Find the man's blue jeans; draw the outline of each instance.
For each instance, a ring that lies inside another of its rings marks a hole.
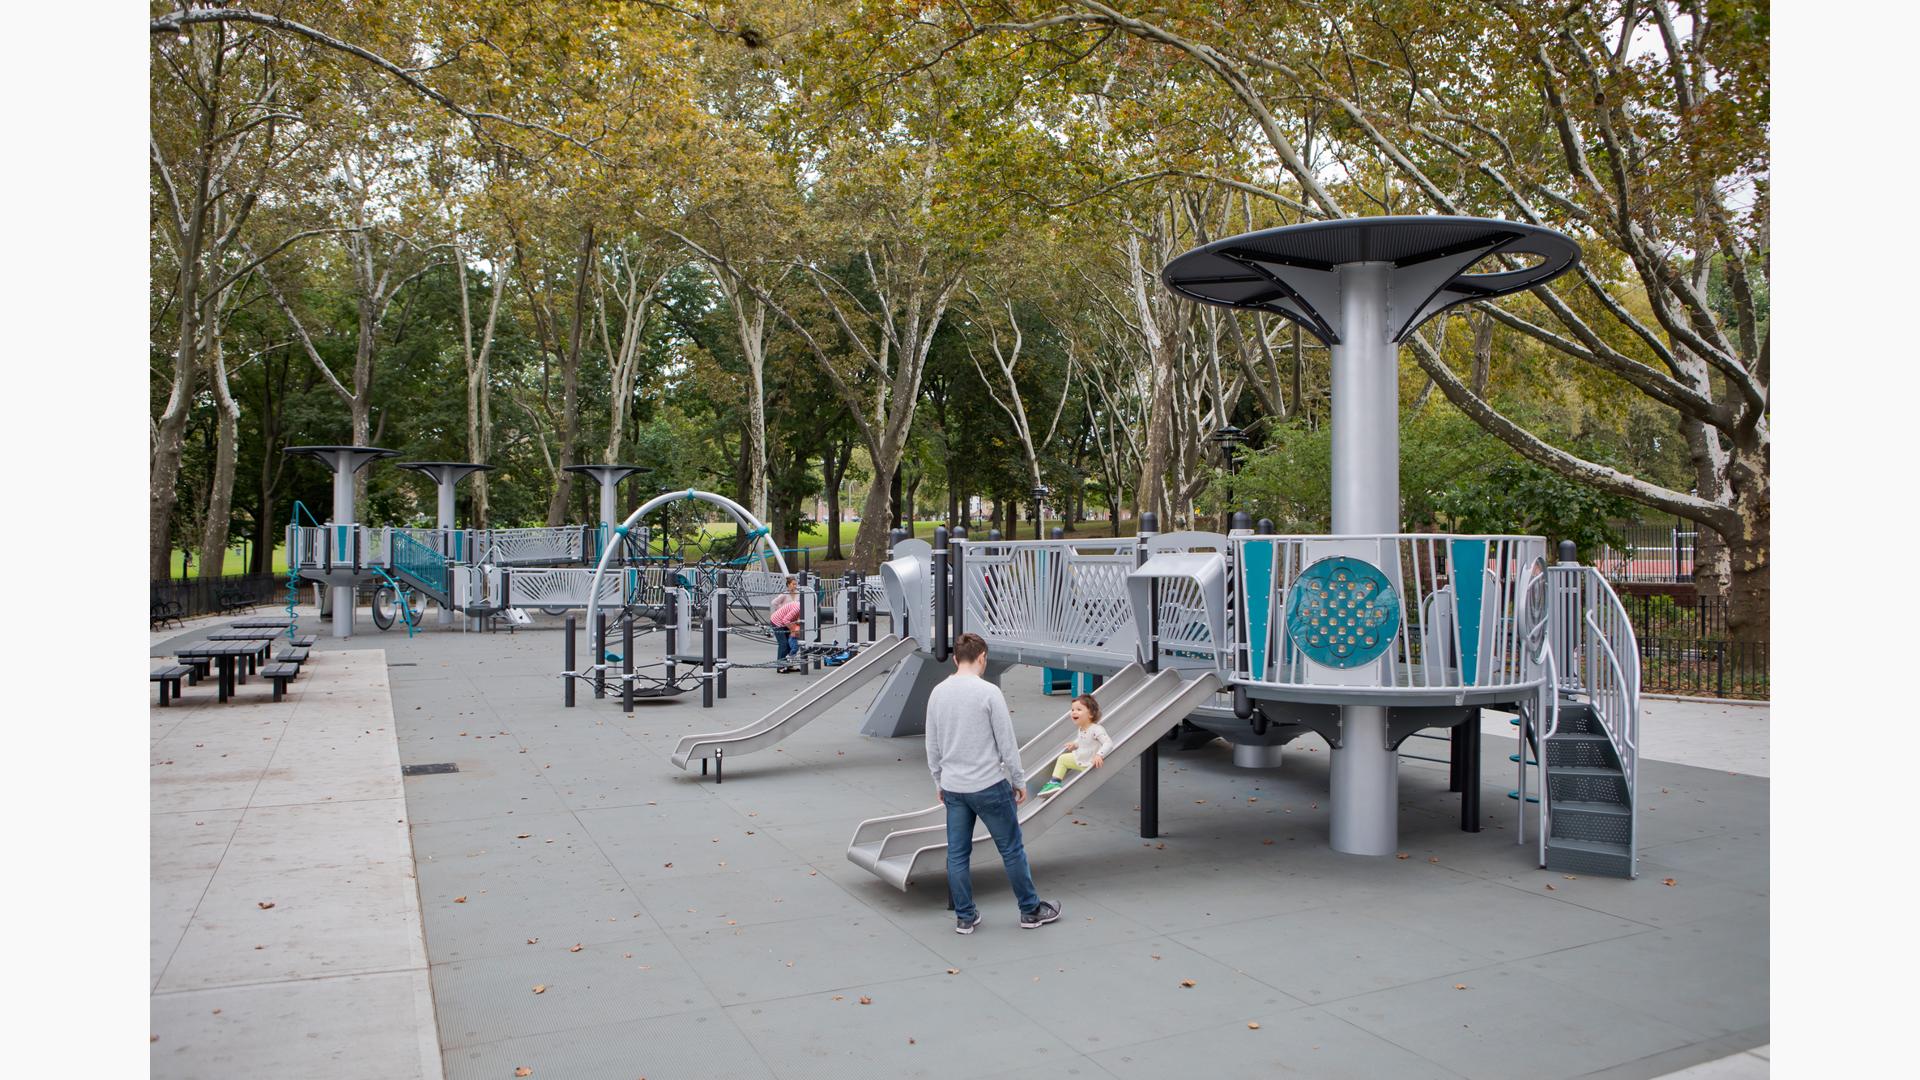
[[[798,650],[790,630],[785,627],[776,627],[774,631],[776,642],[776,662],[786,660],[791,653],[797,653]]]
[[[970,875],[970,859],[976,819],[985,823],[998,848],[1022,915],[1036,910],[1040,902],[1031,877],[1010,784],[1004,780],[986,789],[968,793],[942,792],[947,818],[948,859],[947,876],[956,918],[969,922],[977,916]]]

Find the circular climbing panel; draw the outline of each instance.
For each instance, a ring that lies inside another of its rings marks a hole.
[[[1385,653],[1400,625],[1400,602],[1394,587],[1379,569],[1363,560],[1337,555],[1314,562],[1301,573],[1289,591],[1287,603],[1287,629],[1291,640],[1310,660],[1325,666],[1346,670],[1374,660]]]

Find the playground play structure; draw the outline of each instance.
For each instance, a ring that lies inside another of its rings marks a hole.
[[[861,731],[882,738],[920,734],[925,702],[959,633],[977,632],[990,644],[989,678],[1020,662],[1093,686],[1116,744],[1105,768],[1072,774],[1059,794],[1021,806],[1023,828],[1040,832],[1135,759],[1141,761],[1141,835],[1158,834],[1158,748],[1169,736],[1224,736],[1242,766],[1274,766],[1287,742],[1313,731],[1330,745],[1330,846],[1353,855],[1392,855],[1398,842],[1398,747],[1429,728],[1451,731],[1451,786],[1462,793],[1462,829],[1479,830],[1479,712],[1489,706],[1516,712],[1519,842],[1532,809],[1540,866],[1584,873],[1634,875],[1639,676],[1637,647],[1620,601],[1600,575],[1564,551],[1553,565],[1542,537],[1399,532],[1398,345],[1425,320],[1453,305],[1531,288],[1571,268],[1579,248],[1552,230],[1480,218],[1404,217],[1317,222],[1228,238],[1181,255],[1163,270],[1165,285],[1190,299],[1289,317],[1330,346],[1332,370],[1332,534],[1283,536],[1238,514],[1230,532],[1161,532],[1146,513],[1137,537],[1099,540],[975,540],[941,527],[929,542],[896,537],[879,577],[891,631],[877,640],[818,643],[824,587],[802,587],[810,667],[831,649],[842,663],[751,725],[682,739],[671,758],[683,770],[696,760],[721,783],[725,761],[772,746],[884,675]],[[632,466],[579,466],[601,483],[601,521],[555,529],[457,530],[451,488],[479,465],[416,463],[440,488],[437,528],[370,530],[353,522],[353,473],[391,451],[361,447],[298,447],[335,471],[333,522],[289,526],[290,575],[330,588],[336,638],[352,634],[352,589],[377,581],[412,627],[419,597],[439,605],[442,620],[529,619],[523,608],[586,613],[590,658],[582,665],[570,614],[563,677],[569,706],[583,680],[602,698],[611,682],[629,711],[635,698],[678,693],[697,683],[707,704],[726,694],[730,636],[770,633],[764,614],[784,585],[787,565],[760,522],[727,497],[689,489],[655,497],[615,524],[616,487]],[[859,824],[847,857],[898,888],[944,864],[944,816],[939,807]],[[723,560],[651,553],[647,517],[682,499],[729,512],[752,551]],[[833,610],[850,627],[874,605],[872,582],[838,582]],[[1022,761],[1047,763],[1071,727],[1064,716],[1022,747]],[[667,640],[658,675],[634,662],[635,635],[659,630]]]
[[[1116,744],[1103,769],[1073,773],[1057,796],[1027,800],[1019,814],[1028,836],[1045,829],[1135,759],[1141,762],[1141,835],[1158,834],[1158,747],[1181,734],[1220,735],[1234,744],[1237,765],[1275,765],[1285,744],[1311,731],[1331,745],[1330,842],[1337,851],[1382,857],[1398,847],[1398,747],[1429,728],[1451,731],[1451,787],[1462,794],[1462,829],[1478,832],[1480,709],[1515,711],[1519,843],[1527,843],[1529,811],[1541,867],[1586,873],[1634,876],[1639,675],[1634,636],[1618,598],[1599,573],[1574,561],[1569,544],[1550,565],[1545,539],[1526,536],[1403,533],[1399,531],[1397,345],[1425,320],[1452,305],[1530,288],[1570,268],[1579,249],[1550,230],[1483,219],[1412,217],[1319,222],[1227,238],[1175,258],[1162,273],[1168,288],[1198,301],[1268,311],[1296,321],[1332,348],[1332,535],[1280,535],[1237,514],[1231,531],[1158,533],[1150,513],[1133,539],[974,540],[941,527],[932,542],[896,539],[881,574],[891,632],[757,721],[737,729],[682,738],[671,757],[677,767],[714,766],[776,744],[864,685],[885,676],[861,730],[876,737],[920,734],[925,701],[959,633],[977,632],[989,643],[990,678],[1021,662],[1092,685]],[[847,857],[897,888],[945,866],[945,814],[940,806],[860,823]],[[1073,728],[1064,715],[1020,748],[1033,784]],[[603,555],[590,597],[618,575]],[[567,664],[571,675],[604,678],[605,666]]]

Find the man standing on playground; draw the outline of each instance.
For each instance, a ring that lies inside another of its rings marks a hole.
[[[963,633],[952,647],[956,671],[929,695],[925,727],[928,765],[947,816],[947,874],[958,934],[971,934],[981,923],[972,895],[970,860],[975,820],[984,821],[998,848],[1020,908],[1020,927],[1037,928],[1060,918],[1060,905],[1040,899],[1032,882],[1016,808],[1028,796],[1009,711],[1000,688],[985,679],[988,647],[979,634]]]

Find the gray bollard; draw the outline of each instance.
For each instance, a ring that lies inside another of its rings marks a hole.
[[[622,687],[623,711],[630,714],[633,709],[633,700],[634,686],[632,677],[634,668],[633,653],[633,628],[631,612],[623,612],[621,621],[622,627]]]
[[[719,672],[717,676],[717,697],[722,700],[726,699],[728,686],[727,661],[729,650],[730,626],[728,608],[731,598],[731,589],[721,589],[716,594],[717,598],[716,658],[720,663]]]

